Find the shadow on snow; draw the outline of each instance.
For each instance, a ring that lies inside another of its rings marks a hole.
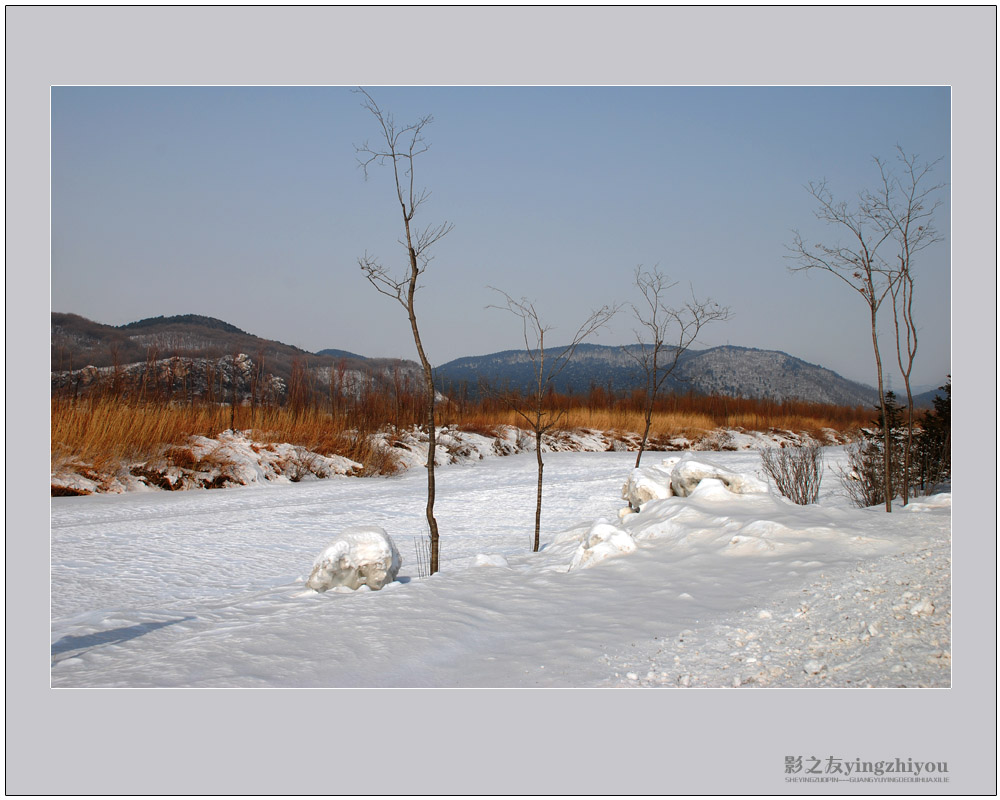
[[[85,651],[104,646],[126,642],[156,630],[175,624],[195,619],[195,617],[187,616],[179,619],[157,622],[142,623],[126,627],[77,636],[71,635],[64,636],[51,645],[52,666],[63,660],[79,656]]]

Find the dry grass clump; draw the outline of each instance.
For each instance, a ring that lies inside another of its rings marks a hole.
[[[644,426],[644,419],[641,412],[622,409],[580,407],[548,412],[554,415],[560,414],[553,430],[569,431],[582,428],[617,433],[641,433]],[[678,436],[697,438],[718,426],[705,414],[663,412],[654,414],[650,434],[669,439]],[[498,428],[505,426],[525,428],[525,419],[509,408],[493,412],[489,417],[482,413],[466,414],[451,423],[461,430],[496,437]]]
[[[800,433],[806,433],[817,439],[822,439],[824,430],[834,429],[844,433],[845,427],[841,422],[826,416],[819,416],[796,414],[788,414],[765,416],[758,414],[735,414],[728,417],[729,422],[727,427],[742,428],[748,430],[765,431],[773,429],[794,431]],[[849,425],[845,429],[854,429],[856,425]]]
[[[143,462],[162,457],[174,465],[194,469],[206,467],[206,460],[196,456],[186,444],[191,436],[198,435],[213,438],[230,426],[232,410],[223,406],[126,403],[109,397],[75,400],[54,397],[51,401],[51,460],[53,470],[70,460],[86,464],[99,471],[113,471],[122,463]],[[245,425],[252,439],[265,443],[289,443],[326,455],[340,455],[365,465],[365,474],[391,474],[399,469],[391,449],[380,448],[367,432],[347,428],[344,420],[317,409],[295,411],[280,407],[251,409],[237,408],[237,427]]]
[[[459,423],[453,423],[464,432],[473,433],[489,438],[494,438],[498,436],[500,428],[507,424],[514,425],[514,423],[487,421],[484,419],[473,419],[463,418],[463,421]]]
[[[559,427],[569,429],[581,427],[605,431],[627,433],[641,433],[645,425],[645,418],[641,411],[626,409],[600,409],[582,408],[569,410],[559,422]],[[706,414],[694,412],[673,412],[664,411],[653,413],[651,420],[650,436],[659,439],[671,439],[677,437],[684,437],[690,439],[698,439],[717,427],[716,423]]]
[[[362,475],[384,475],[393,474],[401,468],[391,448],[381,447],[372,435],[375,431],[348,427],[349,420],[318,408],[310,408],[295,410],[279,407],[259,410],[257,424],[250,428],[250,435],[253,440],[268,444],[289,443],[323,455],[341,455],[364,465]]]
[[[773,429],[803,432],[820,439],[825,428],[843,433],[856,430],[867,423],[871,411],[863,407],[845,407],[799,401],[777,401],[755,398],[688,395],[666,395],[657,399],[653,411],[650,434],[652,439],[665,440],[681,436],[695,441],[718,428],[737,428],[765,432]],[[545,412],[559,417],[556,429],[586,428],[617,433],[641,433],[645,424],[645,400],[642,391],[618,394],[597,387],[585,395],[548,394],[544,402]],[[524,419],[511,408],[496,398],[486,397],[474,403],[447,404],[440,409],[442,423],[477,432],[494,431],[498,425],[525,426]],[[532,408],[531,402],[508,394],[504,396],[528,411]]]
[[[75,401],[53,397],[51,404],[51,456],[54,466],[61,460],[73,458],[98,469],[110,469],[123,462],[147,460],[159,455],[164,446],[183,444],[192,433],[212,430],[212,423],[195,409],[178,410],[160,406],[128,406],[107,397]]]
[[[197,457],[191,448],[179,446],[171,446],[166,449],[165,456],[169,463],[179,467],[194,470],[199,469],[203,461]]]

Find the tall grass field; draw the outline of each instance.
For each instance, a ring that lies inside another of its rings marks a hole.
[[[211,438],[230,428],[251,432],[251,438],[262,443],[287,442],[320,453],[341,455],[366,465],[368,474],[394,472],[391,456],[374,445],[371,435],[379,431],[415,427],[423,422],[420,396],[369,395],[358,399],[276,405],[235,405],[198,400],[194,402],[139,401],[104,392],[78,398],[56,396],[51,399],[51,455],[53,468],[72,459],[102,472],[122,463],[147,461],[185,443],[193,434]],[[848,435],[870,421],[873,412],[863,407],[849,408],[817,404],[685,395],[658,398],[651,420],[650,439],[654,450],[659,442],[682,436],[694,442],[720,427],[760,431],[789,430],[816,436],[829,429]],[[590,429],[622,433],[641,433],[645,426],[642,399],[639,395],[592,397],[552,394],[546,398],[545,411],[555,422],[554,430]],[[503,426],[526,427],[514,406],[491,397],[469,402],[443,402],[437,407],[437,424],[492,436]]]

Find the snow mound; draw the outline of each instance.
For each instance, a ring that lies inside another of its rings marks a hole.
[[[662,461],[660,465],[634,468],[622,488],[622,499],[626,500],[632,509],[639,509],[644,503],[654,499],[664,499],[672,496],[671,483],[671,477],[672,469],[681,461],[680,457],[672,457]]]
[[[502,554],[477,554],[474,560],[474,566],[479,567],[484,566],[488,566],[510,568],[507,560]]]
[[[604,519],[599,519],[590,528],[574,555],[569,567],[569,571],[576,569],[587,568],[608,558],[633,552],[637,549],[636,543],[628,532],[608,522]]]
[[[324,550],[316,560],[306,586],[318,592],[324,592],[335,587],[345,587],[353,591],[364,586],[377,591],[394,580],[401,565],[401,559],[393,541],[382,528],[375,526],[361,526],[344,531]]]
[[[658,465],[634,468],[622,488],[622,498],[628,502],[630,510],[638,511],[646,503],[652,500],[660,500],[675,496],[688,497],[698,492],[703,497],[714,496],[719,497],[719,490],[739,494],[768,493],[767,484],[752,475],[736,472],[704,460],[675,456],[664,460]],[[629,512],[625,509],[623,515]]]
[[[229,431],[223,432],[213,439],[197,435],[190,437],[185,448],[179,448],[178,452],[183,456],[186,450],[186,467],[171,465],[162,470],[158,483],[171,489],[251,485],[273,482],[288,483],[349,475],[363,468],[361,464],[339,455],[323,455],[299,446],[286,443],[258,443],[251,438],[250,431]],[[147,478],[152,477],[147,469]]]
[[[920,513],[929,511],[933,509],[950,508],[952,495],[949,491],[948,493],[941,493],[924,497],[919,500],[910,501],[907,505],[901,507],[904,511],[915,513]]]
[[[707,461],[687,458],[681,460],[671,471],[671,489],[674,495],[681,497],[688,497],[703,480],[712,479],[720,481],[725,488],[731,492],[738,494],[768,493],[768,485],[753,475],[735,472]]]
[[[865,513],[832,507],[813,506],[806,510],[771,492],[763,482],[740,471],[720,469],[715,464],[685,457],[667,468],[647,468],[633,473],[622,492],[635,500],[642,480],[649,482],[659,479],[659,493],[670,495],[646,500],[636,514],[630,506],[620,518],[619,526],[636,541],[669,540],[673,556],[766,557],[780,555],[783,559],[807,555],[850,540],[853,548],[873,554],[882,551],[887,544],[883,537],[873,534],[861,522]],[[933,510],[948,501],[943,498],[929,498]],[[686,496],[676,493],[675,488],[689,492]]]

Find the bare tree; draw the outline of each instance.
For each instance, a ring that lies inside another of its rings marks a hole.
[[[240,369],[240,352],[238,347],[234,347],[231,353],[231,360],[230,375],[232,387],[231,405],[230,412],[230,428],[235,434],[236,428],[236,423],[237,407],[240,401],[239,397],[240,381],[241,374]]]
[[[263,347],[258,347],[257,351],[256,364],[252,363],[250,382],[251,429],[255,429],[256,425],[256,410],[261,397],[261,383],[264,377],[264,351]]]
[[[678,308],[665,305],[665,294],[677,284],[669,282],[667,277],[655,266],[652,271],[643,271],[640,265],[635,271],[634,282],[644,299],[639,305],[629,304],[635,317],[645,330],[637,331],[638,352],[635,348],[622,348],[624,352],[638,364],[645,376],[644,429],[635,465],[639,465],[648,440],[655,400],[665,381],[674,371],[682,355],[694,342],[704,326],[712,322],[727,320],[731,309],[719,305],[710,299],[698,300],[692,291],[691,299]]]
[[[931,163],[920,163],[917,156],[909,156],[897,145],[897,158],[901,165],[900,175],[881,159],[875,159],[881,174],[881,187],[869,197],[869,202],[884,229],[888,231],[898,247],[890,288],[896,344],[897,362],[904,381],[907,397],[907,435],[902,476],[902,498],[904,505],[908,502],[914,435],[915,414],[911,383],[911,377],[918,341],[913,309],[914,278],[913,268],[917,253],[942,240],[934,226],[933,218],[941,200],[934,200],[933,195],[945,186],[941,183],[927,186],[927,176],[941,159]]]
[[[533,303],[525,298],[516,300],[502,290],[489,287],[503,296],[504,304],[488,307],[507,311],[521,320],[524,345],[532,366],[532,383],[526,395],[517,390],[498,392],[499,397],[523,419],[534,433],[537,468],[537,486],[533,551],[538,552],[540,544],[540,528],[544,463],[542,456],[543,436],[556,425],[564,412],[545,408],[545,399],[556,378],[566,367],[581,342],[607,323],[619,311],[617,306],[605,306],[591,313],[574,335],[569,344],[553,356],[546,353],[545,335],[553,328],[543,323]]]
[[[799,263],[792,271],[822,270],[838,278],[861,296],[869,310],[872,340],[877,376],[878,396],[883,420],[884,442],[883,472],[886,487],[885,510],[890,513],[892,497],[890,432],[886,420],[884,380],[877,325],[878,312],[894,281],[893,270],[880,251],[893,234],[883,223],[876,205],[868,192],[859,194],[857,205],[849,206],[846,202],[835,200],[824,181],[807,183],[807,190],[820,206],[815,212],[817,219],[829,225],[846,238],[846,243],[830,245],[822,244],[807,245],[798,231],[794,232],[791,258]]]
[[[366,142],[355,150],[360,154],[359,162],[367,181],[370,165],[391,166],[406,239],[401,241],[407,253],[407,267],[400,273],[392,273],[375,258],[367,253],[357,261],[368,280],[379,292],[399,301],[409,317],[412,334],[424,375],[426,409],[425,421],[429,442],[427,463],[428,485],[426,511],[431,547],[429,571],[432,575],[438,571],[438,525],[434,516],[435,486],[434,466],[436,443],[435,416],[435,392],[432,369],[424,349],[418,328],[414,299],[419,277],[425,270],[430,260],[429,249],[452,230],[452,225],[446,222],[419,229],[411,225],[416,213],[429,196],[429,192],[416,186],[414,176],[414,160],[430,148],[423,136],[424,128],[434,120],[430,115],[410,124],[398,126],[391,114],[383,111],[367,91],[358,89],[364,100],[361,105],[376,118],[382,137],[375,146]]]

